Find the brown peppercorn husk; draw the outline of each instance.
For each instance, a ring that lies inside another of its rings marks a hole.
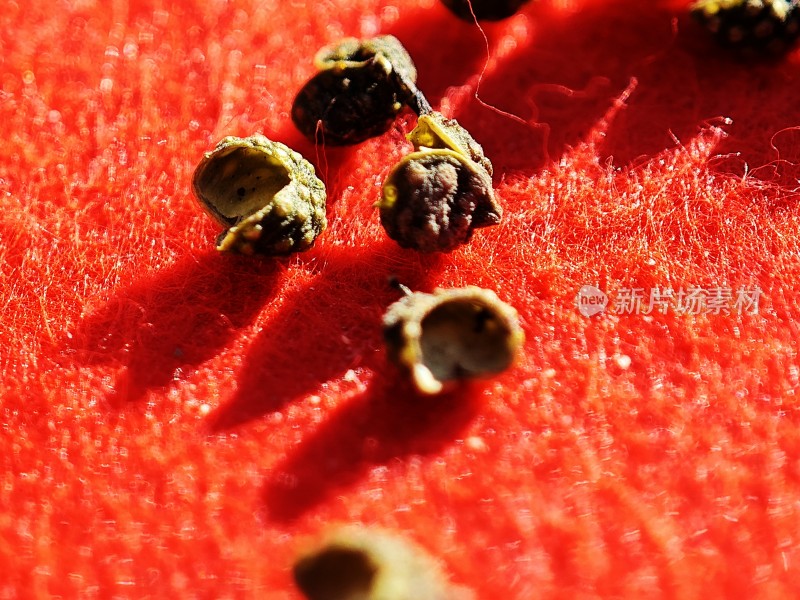
[[[351,526],[335,531],[296,562],[293,568],[294,578],[301,592],[310,600],[474,600],[474,593],[464,588],[451,584],[441,570],[436,560],[416,544],[389,532],[361,527]]]
[[[391,35],[365,40],[348,38],[333,46],[323,48],[315,58],[315,63],[321,71],[309,80],[296,96],[292,109],[292,121],[309,140],[332,145],[356,144],[386,132],[407,101],[409,84],[413,87],[417,73],[411,58],[398,40]]]
[[[388,235],[402,246],[425,252],[448,252],[469,241],[475,229],[498,224],[502,216],[502,209],[495,197],[491,179],[492,166],[475,139],[454,120],[445,119],[439,112],[421,115],[417,125],[408,137],[418,151],[403,158],[389,174],[382,189],[382,196],[377,205],[380,211],[381,222]]]
[[[335,44],[323,48],[314,56],[314,64],[319,70],[352,68],[363,66],[376,60],[388,63],[384,66],[384,70],[396,73],[402,78],[412,82],[416,82],[417,76],[416,68],[410,56],[399,40],[391,35],[385,35],[363,40],[356,38],[347,38]]]
[[[502,372],[512,364],[524,340],[524,334],[519,324],[516,310],[500,300],[494,292],[474,286],[464,288],[437,290],[432,294],[416,292],[401,299],[389,307],[383,319],[384,335],[390,359],[401,367],[411,378],[417,389],[423,394],[436,394],[442,392],[448,384],[463,379],[485,376]]]
[[[220,141],[213,151],[206,153],[195,171],[192,182],[194,194],[208,214],[216,221],[227,228],[217,239],[217,250],[248,254],[280,255],[306,250],[312,246],[316,238],[326,227],[326,196],[324,184],[316,177],[314,167],[299,154],[281,143],[274,142],[262,135],[257,134],[247,138],[227,137]]]
[[[461,19],[469,22],[473,22],[475,17],[479,20],[484,20],[495,21],[504,19],[509,17],[516,13],[528,0],[442,0],[442,3],[452,12]],[[475,14],[473,18],[473,10]]]
[[[384,184],[382,198],[378,204],[381,222],[388,235],[403,247],[425,252],[449,252],[470,240],[475,229],[498,224],[503,213],[494,198],[491,179],[485,171],[453,150],[439,150],[435,152],[415,152],[404,157],[394,168]]]

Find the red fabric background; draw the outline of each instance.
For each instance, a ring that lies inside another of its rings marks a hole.
[[[348,0],[311,3],[246,0],[6,1],[0,13],[0,308],[0,393],[0,598],[65,597],[297,598],[288,571],[297,548],[333,522],[377,524],[413,538],[439,558],[454,580],[475,590],[480,598],[795,598],[800,590],[800,464],[797,277],[800,272],[797,195],[800,155],[799,53],[772,62],[741,62],[726,55],[687,17],[685,1],[542,0],[510,20],[486,26],[490,59],[479,30],[456,20],[433,0]],[[388,134],[352,149],[319,149],[299,138],[288,117],[293,95],[314,71],[310,59],[319,47],[346,35],[366,36],[393,32],[411,50],[430,101],[472,131],[494,163],[496,189],[507,211],[502,226],[478,232],[470,245],[445,256],[419,256],[386,239],[372,205],[387,171],[410,146],[403,137],[415,120],[405,113]],[[284,260],[257,260],[214,253],[216,229],[190,196],[190,176],[201,155],[225,135],[258,132],[293,146],[316,164],[329,192],[329,228],[312,251]],[[490,287],[519,310],[528,340],[517,366],[496,379],[435,399],[416,398],[386,359],[379,332],[380,315],[398,295],[385,284],[390,274],[416,290],[473,284]],[[595,284],[613,295],[626,286],[758,286],[764,291],[758,315],[578,315],[573,298],[582,284]],[[491,111],[474,97],[483,66],[480,98],[522,121]]]

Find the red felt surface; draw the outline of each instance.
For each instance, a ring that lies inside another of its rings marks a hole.
[[[800,441],[797,280],[800,270],[797,192],[800,156],[799,53],[772,62],[742,62],[725,55],[687,18],[684,1],[542,0],[506,22],[486,25],[490,59],[479,30],[456,20],[433,0],[300,2],[166,0],[6,2],[0,13],[0,308],[0,393],[0,598],[97,597],[297,598],[288,567],[307,537],[336,522],[376,524],[415,539],[438,558],[452,578],[485,598],[795,598],[800,590]],[[410,146],[402,137],[415,123],[408,113],[382,138],[348,149],[317,148],[298,137],[288,117],[294,93],[313,72],[311,58],[317,48],[344,35],[396,34],[412,53],[430,101],[472,131],[495,164],[495,185],[506,212],[501,226],[477,232],[472,244],[446,256],[422,256],[400,249],[383,234],[373,204],[389,168]],[[218,255],[212,250],[216,229],[191,197],[189,181],[200,156],[223,136],[258,132],[293,146],[315,163],[329,190],[329,228],[311,252],[278,261]],[[515,369],[437,400],[417,398],[386,359],[379,332],[380,316],[397,295],[386,283],[391,274],[413,289],[472,284],[490,287],[519,310],[528,341]],[[616,294],[625,287],[742,286],[763,290],[758,315],[579,315],[574,294],[587,283]],[[479,98],[520,118],[524,124],[487,107],[474,96],[485,65]]]

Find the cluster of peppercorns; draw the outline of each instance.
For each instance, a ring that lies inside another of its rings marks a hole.
[[[382,36],[366,40],[348,39],[320,51],[314,61],[320,71],[303,86],[293,103],[292,118],[299,130],[312,141],[336,145],[354,144],[384,133],[404,106],[409,106],[419,116],[418,125],[408,136],[415,149],[394,167],[387,178],[378,204],[380,219],[388,235],[404,247],[426,252],[450,251],[469,241],[475,229],[499,223],[502,211],[495,198],[491,180],[492,166],[481,147],[463,127],[433,110],[416,85],[416,69],[410,56],[394,36]],[[324,214],[325,190],[306,161],[286,147],[258,135],[247,139],[227,138],[203,159],[193,178],[194,191],[211,216],[229,229],[218,239],[217,249],[243,253],[284,254],[307,249],[326,226]]]
[[[293,104],[292,119],[300,131],[312,141],[335,145],[354,144],[384,133],[405,105],[418,114],[418,124],[408,136],[415,149],[394,166],[384,184],[379,202],[380,220],[388,235],[402,246],[424,252],[449,251],[469,241],[474,229],[499,223],[502,212],[492,188],[492,165],[472,136],[456,122],[433,110],[416,85],[416,70],[410,56],[395,37],[385,36],[367,40],[349,39],[320,51],[314,61],[320,71],[303,86]],[[316,177],[313,166],[291,149],[257,134],[247,138],[226,137],[202,159],[193,176],[193,191],[210,216],[226,228],[217,239],[216,249],[243,254],[281,255],[308,249],[326,226],[324,184]],[[389,357],[404,371],[422,394],[439,394],[451,381],[501,372],[512,363],[524,339],[516,311],[488,290],[473,287],[413,293],[398,283],[405,296],[388,308],[382,324]],[[292,570],[299,588],[311,600],[345,600],[355,598],[393,600],[410,598],[472,600],[471,591],[450,584],[425,552],[397,536],[348,527],[299,559]]]
[[[307,82],[296,96],[291,117],[300,131],[313,142],[331,145],[355,144],[385,133],[406,105],[418,115],[418,123],[407,137],[415,148],[390,170],[377,205],[385,232],[402,246],[424,252],[448,252],[469,241],[475,229],[498,224],[503,213],[492,188],[492,165],[477,142],[461,125],[433,110],[416,84],[417,71],[411,58],[396,37],[384,36],[366,40],[351,38],[321,50],[314,59],[319,72]],[[227,137],[203,158],[193,177],[193,191],[212,218],[226,228],[217,238],[217,250],[247,254],[282,255],[309,249],[326,226],[326,192],[312,165],[296,152],[259,134],[246,138]],[[382,323],[389,356],[407,374],[421,393],[438,394],[451,381],[501,372],[512,363],[524,339],[516,311],[488,290],[472,287],[415,294],[401,286],[406,295],[387,309]],[[301,557],[292,570],[299,588],[311,600],[439,598],[472,598],[468,591],[450,587],[423,551],[392,535],[348,528],[333,535],[322,546]],[[800,0],[697,0],[690,11],[723,43],[746,52],[782,52],[791,46],[800,36]],[[513,14],[530,0],[441,0],[450,11],[466,21],[503,19]]]
[[[499,223],[502,213],[492,186],[492,165],[475,139],[458,123],[433,110],[416,84],[416,67],[400,41],[390,35],[366,40],[351,38],[321,50],[314,59],[319,72],[308,81],[296,96],[291,115],[299,130],[312,141],[340,145],[357,143],[385,132],[405,105],[417,113],[418,123],[408,136],[414,148],[390,170],[377,203],[381,222],[388,235],[404,247],[424,252],[448,252],[469,241],[475,229]],[[292,150],[259,134],[246,138],[227,137],[202,159],[193,176],[193,190],[209,214],[227,229],[217,239],[217,250],[244,254],[283,255],[308,249],[326,226],[326,190],[309,163]],[[499,372],[509,367],[524,339],[516,311],[487,290],[471,287],[424,293],[410,293],[389,308],[383,322],[389,357],[406,372],[421,393],[439,394],[450,381]]]
[[[357,143],[386,131],[394,118],[404,106],[409,106],[419,116],[418,125],[408,136],[415,149],[398,163],[387,177],[378,206],[381,222],[388,235],[402,246],[425,252],[450,251],[469,241],[475,229],[497,224],[503,212],[495,199],[491,180],[492,166],[479,145],[456,121],[446,119],[432,108],[416,85],[416,70],[411,58],[397,39],[390,35],[362,41],[350,39],[321,51],[314,60],[320,71],[305,85],[295,99],[291,116],[297,126],[311,141],[338,144]]]

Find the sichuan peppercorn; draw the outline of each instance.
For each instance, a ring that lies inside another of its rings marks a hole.
[[[490,290],[470,286],[458,289],[437,290],[432,294],[416,292],[408,295],[391,305],[383,318],[384,335],[390,359],[404,370],[421,393],[436,394],[444,390],[446,385],[455,380],[484,376],[501,372],[511,365],[524,340],[524,334],[519,325],[517,312]]]
[[[454,120],[445,119],[439,112],[420,116],[417,126],[408,136],[416,150],[400,160],[387,177],[382,189],[382,196],[378,204],[381,222],[388,235],[402,246],[425,252],[448,252],[469,241],[475,229],[499,224],[503,210],[495,198],[491,180],[492,164],[484,155],[481,146]]]
[[[494,200],[491,180],[487,173],[460,155],[450,150],[438,150],[434,152],[414,152],[404,157],[393,169],[384,186],[382,198],[379,203],[381,222],[388,235],[403,247],[426,252],[448,252],[469,241],[475,229],[500,223],[501,210]]]
[[[324,184],[316,177],[313,166],[291,149],[258,134],[247,138],[226,137],[210,152],[206,154],[196,169],[193,178],[193,190],[198,200],[210,216],[227,229],[217,238],[217,250],[248,254],[281,255],[308,249],[326,226],[326,196]]]
[[[397,38],[390,36],[382,36],[366,40],[348,38],[335,45],[321,49],[315,58],[315,64],[321,71],[305,84],[295,98],[292,109],[292,119],[297,127],[308,139],[331,145],[355,144],[386,132],[404,105],[408,94],[405,82],[412,84],[416,81],[416,70],[412,60]]]

